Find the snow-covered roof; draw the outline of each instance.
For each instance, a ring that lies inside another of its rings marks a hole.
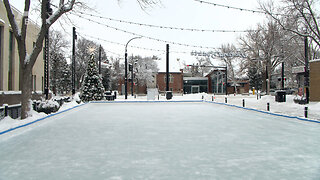
[[[5,21],[4,20],[0,18],[0,24],[5,24]]]
[[[292,73],[295,74],[305,72],[305,66],[296,66],[298,67],[293,67],[292,69]]]
[[[310,63],[315,62],[320,62],[320,59],[313,59],[315,60],[310,60]]]

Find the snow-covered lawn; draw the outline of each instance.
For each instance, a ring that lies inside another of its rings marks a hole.
[[[280,114],[287,115],[291,116],[304,117],[304,111],[305,107],[308,107],[308,118],[315,120],[320,120],[320,102],[311,102],[306,105],[300,105],[293,102],[295,95],[286,95],[286,102],[275,102],[275,96],[267,95],[257,99],[257,96],[252,94],[248,95],[215,95],[203,93],[198,94],[190,94],[186,95],[176,94],[173,95],[172,101],[195,100],[202,100],[202,96],[206,101],[212,101],[213,96],[214,102],[225,103],[225,98],[227,98],[227,103],[232,105],[243,106],[243,98],[245,101],[245,107],[266,111],[267,111],[267,103],[270,103],[270,112]],[[136,96],[136,98],[132,97],[133,96],[128,96],[128,101],[142,101],[147,99],[146,96]],[[124,101],[124,96],[119,96],[118,101]],[[160,96],[159,100],[166,100],[165,96]],[[158,99],[156,96],[156,102]]]
[[[269,115],[216,104],[196,102],[187,103],[91,103],[52,117],[44,121],[39,122],[39,126],[27,131],[20,129],[23,133],[14,137],[0,136],[0,177],[7,180],[24,179],[138,179],[288,179],[292,180],[319,179],[320,157],[319,149],[320,145],[320,127],[318,123],[313,123]]]

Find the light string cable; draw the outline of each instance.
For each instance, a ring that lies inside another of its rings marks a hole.
[[[254,13],[258,13],[263,14],[270,15],[269,13],[262,11],[258,10],[254,10],[243,8],[236,7],[225,5],[215,3],[201,0],[193,0],[204,4],[207,4],[220,7],[231,9],[243,11]],[[284,16],[288,16],[284,14],[273,13],[275,14],[271,14],[273,15]]]
[[[191,28],[177,27],[166,26],[150,24],[140,23],[129,21],[117,19],[101,16],[87,13],[78,11],[76,13],[92,17],[94,17],[111,21],[117,22],[124,23],[132,25],[144,26],[154,28],[166,29],[175,30],[187,31],[204,32],[211,32],[216,33],[214,32],[225,33],[240,33],[254,31],[252,30],[224,30],[202,29]]]
[[[74,15],[91,22],[104,26],[108,28],[113,29],[117,31],[119,31],[136,36],[144,37],[144,38],[160,42],[164,42],[164,43],[177,45],[182,46],[197,48],[206,49],[220,49],[220,48],[204,46],[194,45],[187,44],[175,42],[171,41],[163,40],[156,38],[151,37],[131,32],[118,28],[105,24],[102,23],[85,17],[80,15],[74,14]]]
[[[86,37],[87,37],[98,40],[102,40],[103,39],[96,38],[92,36],[82,33],[77,32],[77,36],[78,34],[81,38],[86,39]],[[109,50],[105,49],[104,50],[110,53],[118,56],[123,56],[119,54]]]
[[[88,37],[95,40],[102,41],[112,44],[115,44],[121,46],[125,46],[125,44],[121,43],[108,40],[98,37],[93,36],[82,32],[78,32],[82,38],[88,38]],[[165,53],[167,51],[163,50],[150,48],[141,47],[141,46],[128,45],[128,46],[133,48],[145,50],[150,51]],[[183,53],[187,54],[191,52],[190,50],[190,52],[184,51],[169,51],[172,53]],[[116,54],[115,52],[114,54]],[[117,55],[119,55],[118,53]]]
[[[97,37],[84,33],[80,32],[82,33],[79,33],[83,35],[81,37],[85,38],[88,37],[99,41],[103,41],[108,43],[115,44],[121,46],[126,46],[125,44],[121,43],[108,40],[98,37]],[[128,45],[128,46],[133,48],[146,50],[150,51],[165,52],[165,50],[154,49],[150,48],[140,47],[141,46]]]

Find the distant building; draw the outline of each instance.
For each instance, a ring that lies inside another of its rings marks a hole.
[[[228,94],[242,94],[249,93],[250,86],[249,84],[249,80],[247,79],[238,79],[237,78],[236,83],[234,83],[230,81],[228,81],[228,86],[227,88]]]
[[[183,87],[184,91],[185,94],[200,93],[205,92],[203,93],[207,93],[208,91],[208,78],[206,77],[183,77],[183,81],[184,83]]]
[[[320,101],[320,67],[320,61],[319,59],[317,60],[310,61],[310,101]]]
[[[208,93],[221,94],[226,94],[226,80],[227,82],[226,75],[226,70],[224,69],[216,69],[212,71],[206,76],[208,79]]]
[[[182,70],[179,72],[170,72],[169,75],[169,91],[171,91],[174,93],[183,93],[183,72]],[[161,92],[165,92],[166,90],[166,72],[159,72],[156,76],[156,81],[158,90]]]

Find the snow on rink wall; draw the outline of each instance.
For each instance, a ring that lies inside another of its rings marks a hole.
[[[319,136],[320,128],[319,124],[301,121],[249,111],[244,111],[238,108],[232,108],[216,104],[202,103],[204,101],[191,101],[183,102],[163,101],[159,103],[135,102],[90,103],[70,111],[46,119],[56,119],[11,138],[3,140],[0,135],[0,177],[7,180],[26,179],[187,179],[319,179],[320,149]]]

